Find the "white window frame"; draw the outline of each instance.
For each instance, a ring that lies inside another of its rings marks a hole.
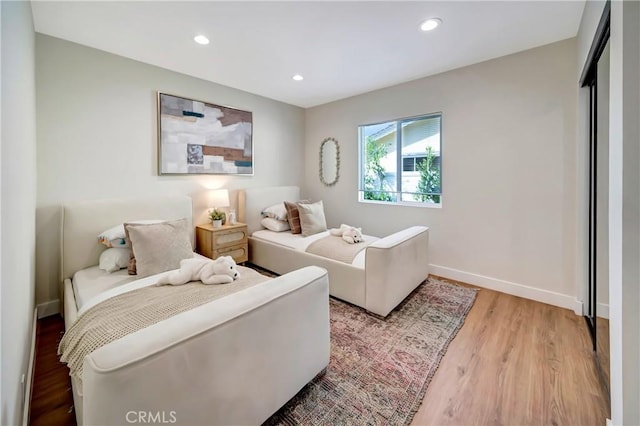
[[[442,148],[443,143],[442,138],[442,126],[443,115],[441,111],[427,114],[397,119],[386,120],[374,123],[363,124],[358,126],[357,134],[358,146],[358,185],[357,194],[358,202],[370,204],[391,205],[431,208],[441,208],[443,203]],[[440,132],[440,194],[440,202],[436,203],[429,201],[403,201],[401,192],[402,184],[403,161],[402,152],[402,137],[401,126],[403,122],[424,119],[434,118],[439,116]],[[364,198],[364,158],[365,142],[363,142],[362,127],[392,122],[396,123],[397,128],[396,132],[399,136],[396,140],[396,150],[397,154],[396,163],[396,191],[385,191],[396,194],[397,201],[391,201],[369,200]]]

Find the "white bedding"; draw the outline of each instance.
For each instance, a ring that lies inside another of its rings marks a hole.
[[[161,276],[171,273],[173,271],[167,271],[162,273],[153,275],[139,279],[135,276],[131,276],[133,280],[123,284],[94,295],[93,297],[85,301],[85,302],[78,311],[78,316],[79,316],[90,308],[107,299],[130,291],[156,284]]]
[[[78,271],[73,275],[72,284],[76,301],[76,308],[80,311],[86,310],[86,304],[97,296],[108,291],[118,288],[126,284],[131,283],[139,279],[136,275],[129,275],[127,269],[122,269],[113,273],[109,273],[101,269],[97,266],[87,268]],[[205,258],[195,252],[194,256]],[[159,274],[146,278],[158,277]]]
[[[276,232],[264,229],[253,233],[251,237],[277,244],[296,250],[304,252],[310,244],[331,234],[327,231],[305,237],[300,234],[293,234],[290,232]],[[366,250],[363,250],[359,253],[358,253],[351,264],[353,266],[364,269],[365,265],[365,256]],[[378,237],[363,235],[363,236],[367,242],[374,242],[378,240]]]
[[[123,285],[136,280],[138,278],[134,275],[128,275],[127,269],[122,269],[112,273],[108,273],[97,266],[77,271],[74,275],[72,281],[73,289],[76,301],[77,309],[81,309],[85,303],[97,295],[103,292]]]

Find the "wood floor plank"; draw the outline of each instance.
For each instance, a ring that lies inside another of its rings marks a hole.
[[[597,370],[588,332],[582,318],[567,310],[481,288],[464,325],[450,346],[437,371],[413,420],[412,425],[512,425],[566,424],[602,425],[610,414],[608,397]]]
[[[67,365],[58,362],[57,347],[64,329],[63,319],[58,315],[37,320],[36,357],[34,375],[34,384],[30,409],[30,425],[36,426],[43,425],[76,425],[75,414],[73,410],[73,399]]]
[[[604,425],[606,418],[610,416],[608,394],[602,380],[606,373],[599,373],[584,320],[570,311],[485,289],[481,289],[464,325],[450,345],[426,393],[421,405],[411,425]],[[55,316],[39,320],[34,385],[31,407],[31,425],[75,425],[75,416],[71,408],[73,403],[67,366],[58,362],[56,351],[64,326],[62,318]],[[603,334],[608,332],[608,323],[599,320],[599,340],[605,345]]]

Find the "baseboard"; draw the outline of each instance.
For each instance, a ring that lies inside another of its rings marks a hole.
[[[36,336],[38,313],[37,307],[34,311],[32,330],[31,346],[29,358],[27,374],[24,382],[25,386],[24,385],[22,425],[25,426],[29,425],[29,420],[31,397],[34,376],[35,362]]]
[[[601,318],[609,319],[609,304],[599,303],[597,305],[597,316]],[[584,303],[576,299],[575,302],[575,308],[574,310],[576,314],[580,316],[584,315],[583,307]]]
[[[60,301],[57,299],[37,305],[38,320],[39,319],[60,313]]]
[[[581,301],[577,299],[576,298],[575,303],[574,311],[576,315],[583,316],[584,314],[584,303]]]
[[[599,303],[598,302],[596,309],[597,316],[602,318],[609,319],[609,304]]]
[[[485,276],[462,271],[442,266],[430,264],[430,273],[447,278],[516,296],[552,305],[571,310],[576,312],[578,306],[574,297],[546,290]],[[582,310],[580,305],[580,312]]]

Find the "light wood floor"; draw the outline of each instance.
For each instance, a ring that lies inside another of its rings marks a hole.
[[[411,425],[605,425],[605,419],[610,417],[609,398],[598,373],[590,337],[584,319],[571,311],[481,288],[464,325],[450,345],[426,393],[422,404]],[[607,321],[598,319],[603,326],[599,327],[599,333],[608,333]],[[604,342],[606,336],[598,336]]]
[[[607,394],[610,396],[610,358],[609,325],[609,321],[598,317],[596,322],[597,328],[597,355],[599,359],[599,365],[601,369],[602,378],[606,385]],[[610,413],[610,404],[609,406],[609,415]]]
[[[570,311],[488,290],[481,289],[464,325],[450,345],[427,391],[421,406],[411,425],[592,425],[603,426],[610,415],[608,397],[597,370],[589,336],[584,320]],[[35,377],[31,411],[31,425],[75,425],[74,414],[69,412],[72,402],[66,366],[57,362],[56,345],[64,326],[61,318],[57,316],[39,320]],[[609,330],[604,320],[599,328],[601,335]]]

